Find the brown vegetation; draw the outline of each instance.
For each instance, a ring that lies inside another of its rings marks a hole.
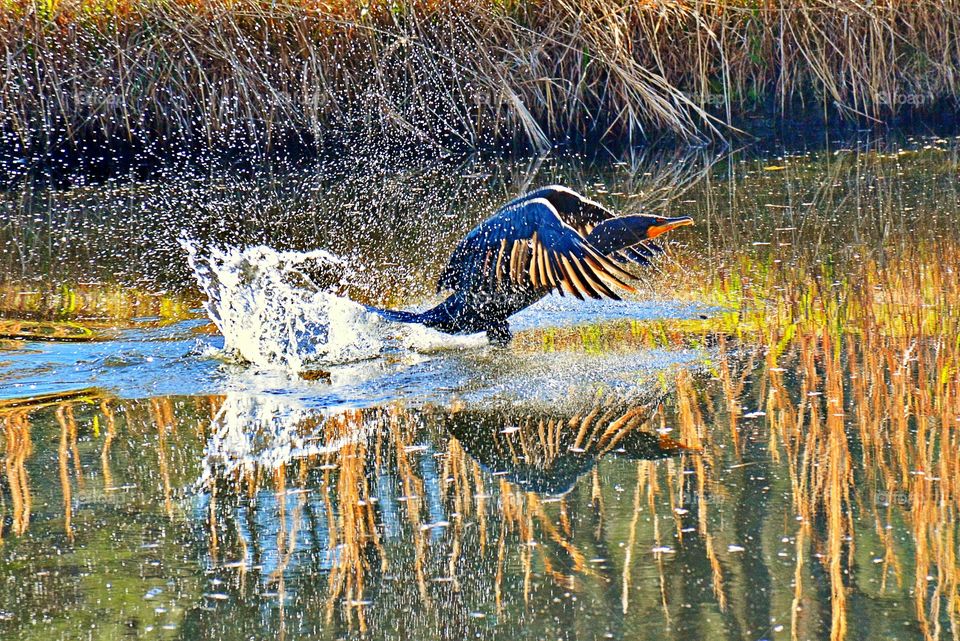
[[[31,148],[102,138],[127,140],[136,144],[192,139],[210,144],[251,139],[263,142],[293,136],[326,143],[345,131],[376,139],[397,138],[447,146],[479,147],[509,139],[542,149],[558,139],[631,140],[666,132],[688,137],[720,134],[740,116],[761,112],[839,114],[867,120],[883,120],[903,110],[956,102],[960,7],[955,0],[876,1],[834,0],[731,0],[569,1],[415,0],[407,2],[337,2],[232,0],[194,1],[6,0],[0,4],[0,55],[5,61],[0,84],[0,126],[10,142]]]

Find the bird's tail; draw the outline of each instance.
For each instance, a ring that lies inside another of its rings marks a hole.
[[[424,314],[399,310],[392,310],[379,308],[371,306],[366,306],[367,310],[378,315],[388,321],[406,323],[424,323]]]
[[[462,301],[457,295],[452,295],[434,307],[422,312],[411,312],[399,310],[390,310],[367,306],[367,310],[377,314],[386,320],[403,323],[417,323],[446,332],[455,332],[463,327],[457,322],[462,310]]]

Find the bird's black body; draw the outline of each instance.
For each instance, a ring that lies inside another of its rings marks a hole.
[[[371,308],[388,320],[417,323],[451,334],[487,333],[492,343],[505,344],[511,339],[508,318],[555,290],[581,298],[587,297],[620,299],[616,289],[633,290],[628,281],[633,277],[616,264],[630,262],[644,265],[660,249],[650,241],[655,236],[676,227],[693,223],[689,218],[669,218],[641,215],[618,217],[599,204],[565,187],[549,185],[507,203],[491,217],[473,229],[456,247],[438,283],[438,291],[452,289],[450,296],[434,308],[420,313]]]

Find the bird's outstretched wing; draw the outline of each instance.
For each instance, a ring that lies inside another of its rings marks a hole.
[[[574,229],[584,238],[588,238],[595,228],[607,221],[618,218],[616,214],[597,202],[569,188],[559,185],[550,185],[535,190],[508,203],[505,208],[521,204],[530,200],[539,198],[547,200],[556,210],[561,220]],[[664,250],[651,240],[639,240],[608,255],[622,263],[629,262],[644,266],[650,264],[650,259]]]
[[[548,185],[519,197],[507,204],[505,208],[538,198],[546,200],[553,206],[562,221],[574,229],[583,237],[587,237],[596,225],[603,221],[617,216],[599,203],[569,188],[559,185]]]
[[[438,283],[438,291],[447,288],[460,291],[497,291],[505,289],[566,292],[580,299],[587,297],[621,299],[615,289],[635,290],[628,282],[633,277],[593,248],[576,229],[563,221],[554,206],[544,198],[529,198],[505,206],[490,218],[473,229],[454,251]]]

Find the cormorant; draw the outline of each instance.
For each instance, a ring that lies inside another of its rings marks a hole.
[[[635,291],[628,281],[635,278],[616,263],[649,264],[649,258],[662,250],[651,241],[659,235],[681,226],[693,224],[691,217],[666,217],[650,215],[618,216],[598,203],[566,187],[554,185],[538,189],[511,201],[471,231],[456,247],[439,279],[437,291],[453,290],[449,297],[435,307],[420,313],[369,308],[386,319],[408,323],[418,323],[451,334],[485,333],[492,344],[505,345],[511,340],[508,318],[555,290],[582,300],[586,297],[620,300],[617,289]]]

